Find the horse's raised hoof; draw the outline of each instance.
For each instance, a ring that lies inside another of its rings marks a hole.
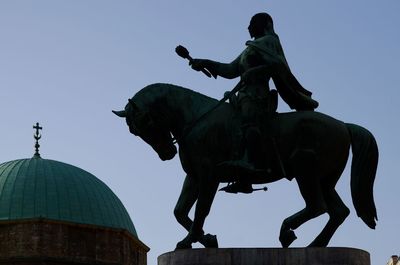
[[[282,232],[279,238],[279,239],[281,243],[283,248],[286,248],[290,246],[293,241],[297,239],[297,238],[293,230],[287,230]]]
[[[208,234],[204,235],[200,238],[199,243],[201,243],[204,247],[209,248],[218,248],[218,243],[216,235],[215,235]]]

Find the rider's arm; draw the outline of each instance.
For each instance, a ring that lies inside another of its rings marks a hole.
[[[240,56],[230,63],[222,63],[210,60],[204,59],[195,59],[193,60],[191,65],[193,69],[198,71],[202,69],[203,68],[205,68],[210,71],[211,74],[220,76],[224,78],[231,79],[235,78],[240,76],[240,72],[239,65]]]

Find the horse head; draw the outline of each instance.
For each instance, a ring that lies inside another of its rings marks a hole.
[[[132,99],[131,98],[123,111],[113,111],[113,113],[120,117],[125,119],[131,133],[141,138],[154,149],[154,150],[163,161],[172,159],[176,154],[177,150],[170,131],[167,125],[160,115],[150,110],[141,110]]]

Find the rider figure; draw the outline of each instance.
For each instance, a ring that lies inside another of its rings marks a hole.
[[[192,68],[198,71],[205,68],[213,75],[231,79],[241,76],[241,81],[244,86],[238,93],[238,104],[242,117],[242,126],[246,149],[243,158],[237,161],[230,161],[223,163],[228,167],[236,169],[247,174],[258,174],[270,173],[270,165],[265,166],[265,159],[261,159],[259,150],[262,142],[262,135],[258,125],[260,116],[276,111],[276,91],[271,92],[269,88],[269,80],[272,78],[279,93],[282,98],[292,109],[301,110],[313,110],[319,105],[315,100],[311,99],[311,93],[302,87],[293,75],[290,70],[280,43],[278,35],[274,32],[273,21],[270,15],[266,13],[258,13],[252,17],[248,29],[250,36],[254,40],[246,42],[247,47],[235,60],[230,63],[221,63],[204,59],[194,59],[192,62]],[[239,181],[231,185],[231,192],[252,192],[251,184],[244,181]]]

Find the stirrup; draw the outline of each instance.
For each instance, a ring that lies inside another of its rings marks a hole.
[[[251,184],[246,182],[240,181],[236,181],[232,183],[228,183],[227,186],[226,186],[218,190],[220,191],[224,191],[228,193],[233,193],[235,194],[240,193],[244,193],[248,194],[253,192],[254,190]]]
[[[236,181],[238,182],[229,183],[224,187],[218,190],[220,191],[224,191],[228,193],[232,193],[236,194],[239,193],[239,192],[248,194],[253,192],[256,191],[262,191],[260,190],[267,191],[268,189],[269,188],[265,186],[261,188],[256,188],[256,189],[251,186],[251,184],[249,184],[250,186],[250,188],[247,187],[247,185],[242,185],[244,184],[239,182],[241,181]]]

